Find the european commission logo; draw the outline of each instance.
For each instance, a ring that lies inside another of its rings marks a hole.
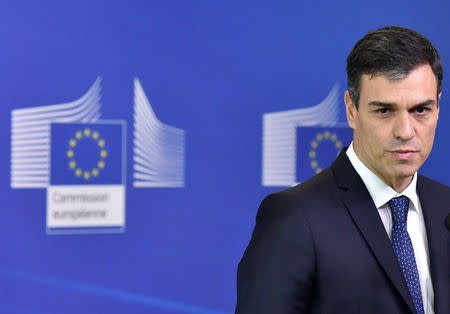
[[[51,165],[50,184],[47,190],[47,232],[80,232],[84,231],[107,232],[122,231],[125,225],[125,193],[126,189],[125,178],[125,165],[126,125],[124,121],[99,121],[95,123],[51,123],[50,128],[52,142],[51,149]]]
[[[319,173],[324,169],[331,165],[331,164],[345,145],[347,146],[351,142],[353,133],[351,129],[344,127],[297,127],[297,161],[296,170],[297,168],[296,178],[297,182],[302,182]]]
[[[349,145],[352,139],[352,130],[345,124],[339,122],[339,114],[338,101],[339,89],[336,84],[328,95],[320,104],[312,107],[263,114],[263,131],[262,180],[262,186],[292,186],[303,181],[320,172],[330,165],[342,148]]]
[[[51,137],[52,141],[51,152],[52,167],[50,181],[50,185],[75,185],[124,184],[125,174],[124,160],[125,132],[125,123],[122,121],[99,121],[95,124],[89,123],[51,123]]]
[[[101,120],[101,80],[97,79],[88,92],[78,100],[69,103],[12,110],[11,115],[11,187],[15,189],[36,189],[45,188],[47,192],[47,208],[46,227],[47,233],[90,233],[123,232],[125,228],[127,123],[123,120]],[[184,187],[184,153],[185,131],[165,124],[158,120],[138,79],[134,79],[134,100],[132,184],[134,188],[166,187],[171,188]]]

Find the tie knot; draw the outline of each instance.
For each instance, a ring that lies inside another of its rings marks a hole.
[[[394,225],[397,221],[398,223],[402,222],[406,223],[409,206],[409,198],[405,196],[401,196],[393,198],[389,201],[390,208],[391,207]]]

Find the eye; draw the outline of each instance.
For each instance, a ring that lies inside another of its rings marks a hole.
[[[380,108],[376,110],[376,112],[381,114],[385,114],[389,112],[389,109],[384,107],[382,108]]]
[[[430,112],[430,108],[426,107],[417,107],[416,109],[415,107],[415,112],[419,114],[424,114],[428,112],[429,110]]]

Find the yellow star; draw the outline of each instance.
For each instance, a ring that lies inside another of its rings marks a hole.
[[[75,175],[78,177],[80,177],[82,173],[82,171],[79,167],[77,170],[76,168]]]
[[[322,141],[323,137],[323,135],[321,134],[317,134],[316,138],[318,141]]]
[[[69,167],[72,169],[74,169],[76,166],[76,162],[74,161],[70,161],[69,163]]]
[[[324,136],[327,140],[330,136],[330,132],[329,131],[325,131],[324,134]]]
[[[106,164],[102,161],[99,161],[98,163],[98,167],[101,169],[103,169],[105,165]]]
[[[105,145],[105,141],[102,139],[98,141],[99,148],[100,147],[104,147]]]
[[[74,155],[74,151],[72,150],[68,150],[67,153],[67,157],[72,158]]]
[[[336,148],[340,149],[342,147],[342,143],[339,141],[337,141],[336,144]]]
[[[321,168],[317,168],[316,170],[316,174],[320,173],[322,170]]]
[[[83,176],[85,177],[83,178],[87,180],[90,179],[90,172],[86,171],[85,171]]]
[[[82,137],[82,133],[79,131],[77,131],[75,135],[77,139],[81,139]]]
[[[98,176],[99,172],[98,169],[94,168],[92,171],[92,175],[95,177]]]
[[[311,158],[315,158],[316,156],[316,152],[314,151],[310,151],[309,154],[310,159]]]
[[[311,167],[313,168],[317,168],[318,164],[316,161],[312,161],[311,163]]]
[[[89,137],[91,133],[91,130],[88,128],[87,127],[84,131],[84,135],[87,137]]]
[[[318,143],[315,141],[314,140],[311,144],[311,145],[313,148],[317,148],[318,147]]]
[[[99,133],[96,131],[94,131],[92,135],[92,136],[95,140],[99,138]]]
[[[106,158],[107,156],[107,151],[106,150],[102,150],[100,154],[100,155],[102,158]]]
[[[75,147],[76,145],[76,140],[75,139],[71,139],[69,142],[69,144],[71,147]]]
[[[337,138],[336,134],[332,134],[331,136],[331,140],[334,142],[335,142]]]

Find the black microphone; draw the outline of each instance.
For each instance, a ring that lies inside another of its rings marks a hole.
[[[449,214],[446,219],[445,221],[445,225],[448,230],[450,231],[450,214]]]

